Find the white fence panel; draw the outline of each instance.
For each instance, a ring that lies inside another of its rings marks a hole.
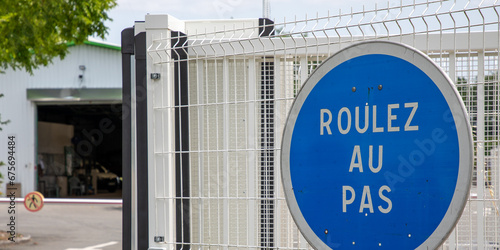
[[[279,168],[282,130],[289,109],[302,84],[320,63],[340,49],[357,42],[376,39],[390,40],[407,44],[421,50],[435,60],[455,82],[468,110],[475,140],[475,168],[473,184],[467,205],[457,226],[442,248],[447,249],[498,249],[500,242],[499,214],[500,172],[499,146],[500,98],[498,74],[499,70],[499,5],[490,1],[475,2],[453,1],[414,1],[346,13],[332,13],[326,16],[300,20],[277,22],[261,19],[256,27],[257,22],[216,22],[210,30],[210,23],[197,26],[192,22],[175,21],[175,25],[154,23],[163,18],[146,18],[146,33],[148,41],[148,73],[161,73],[161,79],[147,81],[152,95],[150,102],[149,131],[151,157],[149,162],[150,184],[150,246],[167,248],[200,249],[310,249],[291,218],[283,193]],[[154,236],[164,236],[164,241],[154,242]]]

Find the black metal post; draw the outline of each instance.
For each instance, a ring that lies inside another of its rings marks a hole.
[[[190,204],[189,195],[190,191],[189,174],[189,127],[188,92],[188,76],[187,49],[185,48],[187,39],[184,33],[173,31],[171,33],[173,48],[178,48],[173,51],[174,66],[175,104],[175,143],[176,157],[176,241],[183,243],[177,245],[177,249],[190,249]]]
[[[133,28],[127,28],[122,31],[121,36],[122,68],[122,148],[122,174],[123,178],[122,189],[122,198],[123,202],[122,215],[122,249],[127,250],[131,249],[131,238],[132,226],[131,221],[132,217],[131,206],[132,206],[131,199],[132,192],[131,187],[131,118],[130,114],[131,104],[131,57],[134,53],[134,32]]]
[[[275,196],[275,157],[274,153],[275,143],[275,133],[274,129],[275,123],[275,97],[274,93],[275,87],[274,76],[275,72],[273,59],[269,60],[265,58],[261,65],[260,94],[262,100],[260,105],[261,113],[260,117],[261,151],[260,177],[262,202],[260,207],[261,211],[260,220],[261,224],[260,233],[260,245],[262,249],[270,249],[275,247],[275,204],[274,200]],[[272,20],[265,18],[259,18],[259,36],[264,37],[275,35],[274,24]]]
[[[141,32],[135,36],[136,84],[136,116],[137,170],[137,221],[138,243],[138,250],[148,249],[149,245],[149,237],[148,198],[148,143],[147,100],[147,81],[146,77],[147,73],[146,64],[146,32]]]

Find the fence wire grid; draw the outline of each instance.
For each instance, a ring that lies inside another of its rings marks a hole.
[[[254,22],[227,22],[223,24],[199,26],[186,24],[181,32],[173,26],[162,29],[146,29],[148,44],[148,73],[161,73],[162,78],[149,81],[149,117],[150,159],[148,169],[150,177],[149,190],[150,194],[150,246],[174,249],[312,249],[297,228],[288,210],[281,183],[280,168],[281,135],[287,115],[295,96],[307,78],[321,62],[344,47],[361,41],[386,40],[403,43],[421,50],[434,60],[452,79],[466,106],[474,134],[475,165],[472,187],[466,207],[456,227],[440,249],[498,249],[500,245],[499,186],[500,153],[499,149],[500,93],[498,76],[500,50],[499,15],[500,5],[495,1],[404,1],[343,12],[330,12],[326,15],[291,20]],[[164,237],[163,241],[153,242],[155,235]]]

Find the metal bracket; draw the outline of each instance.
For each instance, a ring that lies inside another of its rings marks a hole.
[[[157,80],[161,78],[161,77],[160,73],[151,73],[150,78],[153,80]]]
[[[156,243],[160,242],[164,242],[164,236],[155,236],[154,238],[154,242],[158,242]]]

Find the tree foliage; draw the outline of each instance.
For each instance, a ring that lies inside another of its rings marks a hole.
[[[30,0],[8,0],[3,2],[0,11],[0,51],[0,70],[8,68],[19,69],[24,69],[30,73],[41,65],[46,66],[56,57],[64,58],[67,52],[67,42],[83,43],[90,36],[95,35],[102,38],[108,33],[103,21],[110,20],[107,12],[116,5],[116,0],[40,0],[36,1]]]

